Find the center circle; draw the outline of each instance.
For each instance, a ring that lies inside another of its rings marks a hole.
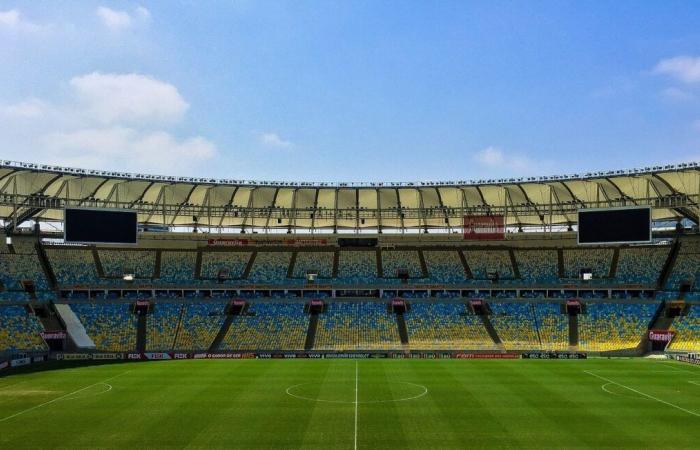
[[[355,386],[354,381],[342,382],[324,383],[314,382],[302,383],[290,386],[285,391],[287,395],[301,400],[317,402],[343,404],[367,404],[397,402],[405,401],[416,400],[428,394],[428,388],[423,385],[402,381],[391,381],[387,382],[385,388],[391,387],[393,391],[398,391],[399,398],[375,398],[371,400],[361,400],[355,401]],[[319,387],[331,387],[333,392],[323,394],[318,392]],[[377,389],[377,384],[373,383],[372,388]]]

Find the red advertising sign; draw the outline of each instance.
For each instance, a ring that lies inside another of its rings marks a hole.
[[[245,246],[324,246],[329,245],[328,239],[272,239],[266,240],[238,239],[219,238],[215,239],[209,239],[207,243],[208,246],[236,247]]]
[[[648,336],[650,341],[661,342],[671,342],[671,341],[675,335],[675,331],[665,330],[649,330]]]
[[[503,215],[466,215],[463,217],[464,235],[464,240],[501,240],[505,239],[505,221]]]

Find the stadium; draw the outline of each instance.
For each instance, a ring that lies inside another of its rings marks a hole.
[[[112,0],[48,1],[6,0],[0,2],[0,450],[41,449],[439,450],[488,449],[696,449],[700,447],[700,3],[687,1],[641,2],[323,0]]]
[[[59,438],[68,446],[175,445],[186,437],[196,447],[412,448],[432,442],[442,448],[521,446],[570,446],[573,432],[578,446],[599,447],[612,438],[594,431],[615,421],[615,446],[693,446],[692,423],[697,420],[700,378],[694,355],[700,352],[700,296],[697,285],[700,239],[697,233],[700,172],[696,163],[622,171],[536,178],[422,183],[281,183],[127,174],[2,161],[0,213],[4,221],[0,302],[2,363],[2,441],[44,447]],[[37,224],[53,224],[55,232]]]

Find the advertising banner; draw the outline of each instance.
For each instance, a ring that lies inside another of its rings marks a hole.
[[[459,359],[519,359],[520,355],[516,353],[455,353],[452,358]]]
[[[67,335],[66,332],[62,331],[43,331],[45,332],[40,332],[40,335],[45,341],[50,340],[62,340],[66,339]]]
[[[649,330],[648,337],[650,341],[659,342],[671,342],[674,336],[675,336],[675,332],[670,330]]]
[[[505,239],[505,220],[503,215],[466,215],[463,217],[464,237],[465,240],[501,240]]]

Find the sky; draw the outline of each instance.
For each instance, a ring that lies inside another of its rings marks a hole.
[[[272,181],[442,181],[580,173],[700,160],[700,3],[693,1],[504,2],[500,1],[304,1],[243,0],[239,1],[0,1],[0,159],[129,172]]]

